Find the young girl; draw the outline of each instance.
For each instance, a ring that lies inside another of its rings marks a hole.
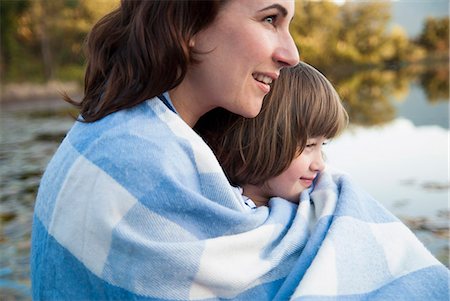
[[[256,118],[248,119],[220,112],[221,119],[214,118],[221,127],[221,134],[203,131],[205,120],[197,126],[215,152],[227,176],[232,184],[242,187],[244,196],[250,199],[247,203],[250,207],[267,205],[269,199],[276,196],[298,203],[300,193],[312,185],[316,177],[325,167],[322,150],[322,146],[330,139],[341,133],[348,123],[348,116],[336,91],[328,80],[318,71],[308,64],[301,62],[297,66],[282,70],[279,78],[264,101],[261,112]]]

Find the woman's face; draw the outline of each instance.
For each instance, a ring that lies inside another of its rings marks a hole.
[[[255,117],[261,109],[263,98],[270,90],[270,83],[278,78],[281,67],[296,65],[299,60],[298,52],[289,31],[289,25],[294,13],[294,0],[260,0],[256,1],[238,0],[231,0],[225,4],[212,24],[207,28],[196,34],[190,45],[199,53],[196,57],[201,62],[197,64],[191,64],[183,81],[178,87],[169,93],[182,118],[189,124],[193,125],[201,115],[216,107],[221,107],[245,117]]]

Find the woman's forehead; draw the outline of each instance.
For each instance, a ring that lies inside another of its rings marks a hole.
[[[229,0],[225,2],[222,8],[225,14],[227,12],[234,13],[238,12],[241,13],[262,13],[266,11],[277,11],[281,16],[286,17],[292,18],[294,14],[295,8],[295,0]]]

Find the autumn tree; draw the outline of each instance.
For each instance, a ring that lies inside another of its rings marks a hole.
[[[339,7],[334,3],[330,1],[322,1],[318,2],[308,1],[296,1],[296,16],[291,27],[291,32],[301,56],[301,58],[316,66],[327,66],[333,64],[336,58],[336,50],[339,34],[341,30],[341,24],[339,21]]]
[[[0,46],[2,78],[3,79],[5,71],[7,71],[13,66],[21,63],[17,55],[24,51],[20,45],[21,43],[17,36],[18,21],[20,16],[29,6],[29,1],[23,1],[0,1]]]
[[[437,18],[430,17],[427,18],[422,31],[419,38],[418,43],[430,51],[439,51],[441,52],[448,51],[449,47],[449,17]]]
[[[330,1],[306,1],[297,1],[296,12],[296,17],[291,27],[291,31],[301,55],[302,59],[320,68],[334,71],[358,66],[390,64],[408,60],[416,57],[420,54],[402,30],[396,27],[392,32],[388,32],[388,26],[391,19],[391,3],[382,1],[356,2],[346,2],[342,6]]]
[[[46,0],[22,1],[2,0],[2,40],[4,30],[8,31],[7,39],[18,41],[13,52],[11,44],[2,44],[2,58],[7,66],[5,72],[8,78],[19,80],[23,77],[33,76],[47,80],[55,77],[59,78],[72,77],[74,74],[63,74],[68,70],[73,73],[77,72],[76,77],[81,77],[83,72],[83,56],[82,49],[85,38],[93,24],[102,16],[119,4],[119,0],[54,0],[50,1]],[[13,21],[3,28],[4,5],[7,9],[5,14],[12,15]],[[24,7],[19,5],[26,2]],[[3,52],[3,45],[6,46]]]

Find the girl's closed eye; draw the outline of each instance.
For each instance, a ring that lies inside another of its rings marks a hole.
[[[313,152],[317,144],[314,142],[310,142],[306,144],[304,149],[303,149],[302,153],[306,153],[305,154]]]
[[[317,147],[318,146],[322,147],[328,144],[329,140],[323,140],[323,138],[319,138],[317,139],[313,139],[310,141],[308,141],[305,147],[305,149],[307,149],[311,150]]]

